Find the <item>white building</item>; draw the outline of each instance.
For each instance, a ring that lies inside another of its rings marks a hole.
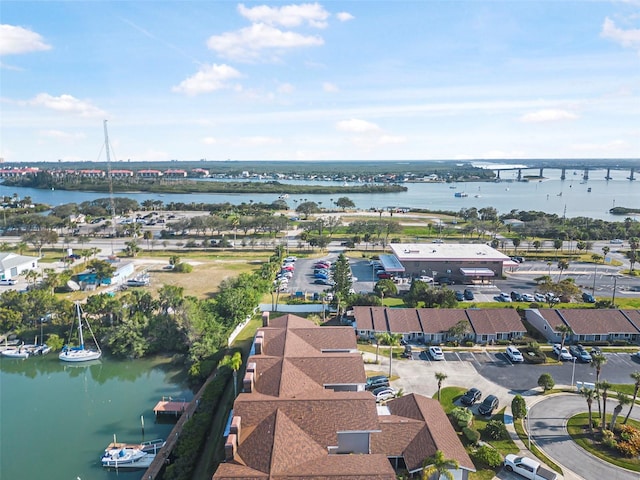
[[[38,258],[20,255],[9,252],[0,252],[0,279],[11,279],[16,277],[26,271],[36,269],[38,266]]]

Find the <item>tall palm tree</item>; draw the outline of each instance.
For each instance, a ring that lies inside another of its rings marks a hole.
[[[569,268],[569,264],[568,260],[564,259],[562,259],[558,261],[558,267],[560,271],[558,277],[558,281],[559,281],[563,272]]]
[[[561,324],[555,327],[555,331],[561,334],[561,349],[565,346],[565,342],[567,337],[572,335],[573,331],[570,326],[569,326],[565,324]]]
[[[596,397],[598,401],[598,406],[599,416],[602,416],[599,389],[598,385],[602,367],[607,361],[607,358],[602,354],[593,354],[590,366],[596,369],[596,393],[597,393]]]
[[[457,460],[445,458],[444,454],[441,450],[437,450],[432,457],[428,457],[423,464],[423,469],[422,480],[429,480],[433,475],[437,474],[438,480],[442,477],[444,477],[448,480],[456,480],[450,469],[458,470],[459,464]]]
[[[383,343],[389,346],[389,379],[392,375],[392,366],[393,348],[399,345],[402,338],[401,334],[384,333],[382,336],[382,343]]]
[[[222,360],[221,364],[227,366],[231,369],[233,373],[234,385],[234,398],[237,397],[237,372],[240,368],[242,364],[242,357],[240,352],[235,352],[232,356],[226,355]]]
[[[606,417],[606,404],[608,395],[608,391],[613,385],[605,380],[597,383],[597,387],[601,390],[602,402],[601,426],[602,431],[607,430]]]
[[[440,397],[441,391],[442,382],[447,378],[446,374],[442,372],[436,372],[435,375],[436,380],[437,378],[438,384],[438,401],[440,401]]]
[[[632,373],[631,372],[630,376],[634,381],[634,391],[631,406],[622,424],[626,424],[629,418],[631,412],[635,403],[638,393],[640,389],[640,371],[636,371]]]
[[[593,430],[592,409],[592,405],[593,401],[597,394],[597,392],[593,389],[585,387],[582,387],[579,392],[585,399],[587,403],[588,408],[589,420],[589,426],[591,435],[593,436]]]
[[[374,336],[376,340],[376,364],[378,364],[379,358],[379,348],[380,344],[384,342],[385,337],[386,333],[375,333]]]
[[[614,409],[610,426],[610,430],[614,431],[613,430],[617,419],[624,406],[629,405],[627,404],[631,403],[631,398],[626,394],[622,392],[617,392],[618,405]]]

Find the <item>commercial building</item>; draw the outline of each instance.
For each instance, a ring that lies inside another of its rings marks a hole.
[[[393,244],[389,245],[394,255],[404,269],[404,274],[411,277],[428,276],[433,277],[436,282],[449,283],[476,283],[489,282],[494,278],[502,278],[505,262],[510,265],[512,259],[486,244],[452,244],[442,243],[420,244]]]
[[[38,259],[39,258],[15,254],[10,252],[0,252],[0,279],[13,279],[24,272],[38,268]]]

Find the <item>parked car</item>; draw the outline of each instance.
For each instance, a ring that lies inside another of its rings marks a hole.
[[[535,300],[534,296],[533,295],[528,293],[525,293],[521,295],[521,301],[528,302],[534,302]]]
[[[478,412],[483,415],[491,415],[493,411],[497,409],[499,404],[499,401],[497,397],[493,395],[489,395],[481,403],[478,408]]]
[[[314,284],[322,285],[326,285],[331,286],[335,285],[334,282],[331,281],[327,278],[318,278],[314,280]]]
[[[297,257],[293,256],[289,256],[284,259],[285,264],[286,263],[295,263],[297,259]]]
[[[390,387],[380,387],[370,392],[375,396],[377,404],[378,403],[382,402],[395,398],[397,394],[396,390]]]
[[[582,300],[587,303],[595,303],[596,301],[593,295],[586,292],[585,291],[582,295]]]
[[[534,296],[534,300],[537,302],[546,302],[546,299],[544,295],[539,293],[535,293]]]
[[[469,289],[465,289],[463,293],[465,301],[466,300],[474,300],[474,292]]]
[[[522,362],[525,360],[524,359],[521,353],[517,347],[513,346],[508,346],[506,350],[506,354],[512,362]]]
[[[557,356],[558,360],[571,360],[574,358],[573,357],[566,347],[561,346],[561,344],[554,344],[553,347],[553,353]]]
[[[16,280],[12,279],[1,279],[0,281],[0,285],[5,286],[12,286],[17,284]]]
[[[461,398],[461,403],[467,406],[471,406],[478,401],[480,401],[482,394],[480,390],[476,388],[470,388]]]
[[[463,292],[459,291],[455,291],[455,297],[457,301],[464,301],[465,299]]]
[[[314,274],[314,278],[319,279],[328,279],[330,274],[326,273],[319,272]]]
[[[391,279],[392,277],[393,276],[389,273],[385,271],[380,271],[382,272],[377,273],[377,278],[380,279]]]
[[[581,345],[577,344],[578,345],[572,345],[569,349],[572,356],[585,363],[591,363],[592,358],[589,352]]]
[[[512,291],[510,294],[510,296],[511,300],[517,302],[522,301],[522,298],[520,293],[516,291]]]
[[[377,388],[384,387],[389,387],[389,380],[387,376],[381,375],[376,376],[368,377],[365,384],[365,390],[373,390]]]
[[[441,277],[437,279],[437,282],[442,285],[451,285],[455,284],[455,280],[448,277]]]
[[[509,303],[512,302],[510,295],[504,292],[502,292],[498,295],[493,297],[494,299],[495,300],[499,302],[505,302]]]
[[[412,346],[410,345],[405,345],[404,347],[404,351],[402,355],[405,358],[412,358]]]
[[[624,243],[622,239],[613,239],[609,242],[612,244],[616,244],[621,245]]]
[[[530,458],[517,456],[513,454],[509,454],[505,456],[504,465],[506,471],[517,473],[523,477],[532,480],[556,480],[558,475],[554,472],[545,468],[536,460],[530,459]]]
[[[441,348],[438,346],[430,346],[428,350],[430,358],[433,360],[439,361],[444,360],[444,355]]]
[[[601,355],[602,353],[602,351],[600,347],[598,346],[592,346],[591,351],[591,355],[597,355],[595,354]]]

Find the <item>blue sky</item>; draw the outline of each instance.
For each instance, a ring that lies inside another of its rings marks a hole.
[[[104,160],[103,118],[108,120],[112,161],[199,160],[368,160],[579,158],[640,158],[640,0],[598,1],[428,1],[332,1],[315,3],[203,1],[3,1],[0,22],[0,155],[6,162]]]

